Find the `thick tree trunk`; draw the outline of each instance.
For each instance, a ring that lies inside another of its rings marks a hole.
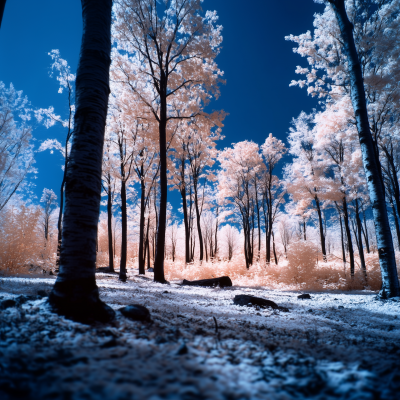
[[[344,197],[342,201],[343,207],[344,222],[347,241],[349,253],[350,263],[350,271],[351,277],[353,280],[354,276],[354,271],[355,267],[354,258],[354,254],[351,235],[348,210],[346,197]]]
[[[353,25],[349,20],[346,12],[344,0],[329,0],[335,13],[341,33],[344,51],[347,56],[348,65],[351,89],[351,98],[356,120],[366,178],[368,186],[370,200],[372,205],[377,240],[377,244],[382,278],[382,288],[379,295],[382,298],[400,297],[400,289],[391,232],[386,207],[384,186],[381,177],[373,140],[370,129],[364,87],[362,71],[355,44],[353,34]]]
[[[75,320],[88,321],[92,320],[107,321],[114,318],[115,312],[100,300],[95,278],[96,258],[96,243],[101,195],[101,179],[104,137],[109,91],[109,76],[111,41],[111,0],[82,0],[83,32],[81,49],[76,81],[76,109],[74,127],[74,135],[66,178],[65,197],[65,209],[63,221],[60,271],[48,301],[55,311]]]
[[[127,254],[127,212],[126,189],[126,184],[124,178],[121,181],[121,248],[120,263],[119,280],[125,282],[127,278],[126,272]]]
[[[109,181],[108,188],[107,213],[108,217],[108,239],[109,261],[109,268],[110,272],[114,272],[114,259],[113,246],[112,225],[112,193],[110,181],[111,178],[109,174],[108,177],[108,183]]]
[[[145,214],[145,183],[143,177],[143,164],[141,167],[141,197],[140,210],[139,233],[139,241],[138,258],[138,262],[139,274],[145,274],[145,265],[144,242],[144,236]]]
[[[156,248],[156,252],[154,264],[154,281],[162,283],[166,283],[164,272],[165,235],[166,223],[167,201],[167,157],[166,138],[167,116],[167,102],[166,98],[167,94],[166,88],[167,88],[165,73],[161,70],[160,95],[160,110],[159,133],[160,165],[160,206],[157,231]]]

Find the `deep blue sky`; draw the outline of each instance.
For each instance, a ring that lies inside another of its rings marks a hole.
[[[302,33],[312,29],[313,13],[322,11],[322,7],[311,0],[256,0],[245,2],[241,0],[204,0],[203,10],[217,10],[223,30],[223,49],[217,59],[218,65],[225,73],[226,85],[222,87],[220,99],[211,106],[215,109],[224,109],[228,114],[223,132],[226,138],[219,145],[220,149],[240,140],[252,140],[261,144],[270,132],[285,141],[292,118],[297,116],[302,110],[308,112],[317,105],[317,101],[307,96],[305,89],[289,87],[290,80],[298,78],[294,72],[297,65],[305,65],[306,61],[291,51],[295,44],[284,40],[285,35]],[[57,80],[49,78],[50,57],[46,54],[53,49],[59,49],[62,57],[68,60],[74,73],[78,60],[82,29],[80,0],[8,0],[0,33],[0,80],[8,84],[12,82],[17,90],[23,90],[34,108],[53,106],[60,115],[66,112],[66,98],[58,93]],[[47,152],[36,155],[36,166],[39,172],[36,182],[36,192],[39,197],[44,187],[51,188],[58,194],[62,172],[60,168],[62,161],[58,155]],[[36,148],[45,138],[57,138],[61,141],[66,133],[61,129],[36,126],[33,134],[36,139]],[[177,193],[172,192],[169,201],[178,200]]]

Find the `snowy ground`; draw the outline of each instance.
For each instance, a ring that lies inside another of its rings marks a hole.
[[[298,293],[247,287],[240,287],[207,289],[181,286],[177,283],[162,286],[142,277],[132,276],[126,284],[118,282],[116,275],[97,274],[102,299],[117,310],[124,305],[135,303],[149,307],[153,321],[144,323],[130,321],[117,312],[117,320],[111,325],[88,326],[66,320],[50,312],[45,298],[28,301],[21,305],[0,310],[0,395],[1,399],[170,399],[283,399],[398,399],[400,390],[400,303],[374,301],[375,293],[357,292],[346,293],[328,292],[311,293],[312,300],[297,300]],[[38,290],[49,291],[54,282],[53,278],[0,278],[0,301],[17,298],[21,295],[36,295]],[[232,303],[236,294],[249,294],[272,300],[291,311],[286,312],[240,307]],[[213,316],[219,325],[217,333]]]

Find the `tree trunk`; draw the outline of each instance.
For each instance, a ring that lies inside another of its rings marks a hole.
[[[70,155],[65,188],[65,211],[63,220],[60,271],[48,301],[55,311],[72,319],[83,321],[97,320],[108,321],[114,318],[115,312],[100,300],[95,278],[96,258],[96,243],[101,195],[101,181],[104,135],[108,104],[111,39],[110,35],[112,0],[82,0],[83,32],[80,56],[76,81],[76,109],[74,125],[74,138]]]
[[[125,282],[127,278],[126,272],[127,254],[127,213],[126,190],[126,184],[124,178],[121,181],[121,231],[121,248],[120,265],[119,280]]]
[[[154,264],[154,281],[162,283],[166,283],[164,272],[165,235],[166,225],[167,199],[167,156],[166,139],[167,117],[167,79],[163,70],[161,70],[160,91],[160,109],[159,132],[160,165],[160,207],[158,220],[156,246],[156,252]]]
[[[199,257],[200,261],[203,261],[204,256],[203,251],[203,247],[204,243],[203,242],[203,238],[201,228],[201,219],[200,221],[201,216],[198,203],[197,188],[197,182],[194,181],[194,201],[195,205],[196,217],[197,228],[199,240]]]
[[[108,223],[107,228],[108,226],[108,239],[109,261],[109,268],[110,272],[114,272],[114,256],[113,249],[112,228],[112,194],[110,180],[111,180],[110,173],[108,176],[108,194],[107,207]]]
[[[368,254],[370,253],[369,240],[368,230],[367,227],[365,214],[365,210],[363,210],[363,217],[364,225],[363,232],[366,245],[367,252]],[[400,244],[400,241],[399,242]]]
[[[390,202],[392,210],[392,212],[395,224],[396,232],[398,241],[399,251],[400,249],[400,229],[398,217],[396,211],[396,209],[393,202],[392,196],[390,196]]]
[[[274,236],[273,229],[272,231],[273,247],[273,252],[274,256],[275,264],[278,265],[278,261],[276,253],[275,245]]]
[[[346,260],[345,249],[344,242],[343,227],[341,215],[339,211],[338,209],[340,225],[341,235],[341,241],[342,255],[343,263],[346,264]]]
[[[218,253],[218,237],[219,219],[218,221],[219,213],[219,207],[217,203],[216,210],[216,224],[215,231],[214,248],[214,257],[216,257]]]
[[[359,215],[360,211],[358,201],[358,199],[355,199],[356,210],[357,235],[358,233],[358,246],[359,254],[360,258],[361,268],[363,272],[366,283],[367,283],[367,274],[365,260],[363,247],[362,234],[362,227],[361,220]]]
[[[351,98],[355,116],[360,143],[364,167],[374,218],[378,250],[382,279],[382,288],[379,295],[382,298],[400,297],[400,289],[391,232],[386,207],[384,186],[381,177],[369,124],[362,71],[355,44],[353,34],[353,25],[349,20],[346,12],[344,0],[329,0],[336,15],[337,20],[341,33],[344,50],[347,56],[348,65],[351,89]]]
[[[7,0],[0,0],[0,29],[1,27],[2,21],[5,7],[6,1]]]
[[[190,256],[190,234],[188,216],[187,207],[186,190],[186,186],[184,176],[185,172],[184,170],[185,166],[185,162],[183,158],[181,160],[181,174],[182,186],[180,191],[182,199],[183,209],[184,220],[185,234],[185,262],[186,264],[190,262],[191,261]]]
[[[323,256],[323,258],[325,262],[327,261],[326,254],[326,245],[324,227],[322,217],[322,215],[319,198],[316,194],[314,199],[316,204],[316,205],[319,223],[319,228],[321,245],[321,249]]]
[[[139,235],[139,239],[138,260],[139,274],[145,274],[145,265],[144,242],[144,236],[145,214],[145,184],[143,174],[143,164],[141,167],[141,199],[140,208]]]
[[[350,271],[351,277],[353,280],[354,276],[354,268],[355,270],[354,255],[352,241],[350,228],[349,221],[349,217],[347,203],[346,197],[344,197],[342,201],[343,207],[344,220],[346,235],[349,253],[350,263]]]

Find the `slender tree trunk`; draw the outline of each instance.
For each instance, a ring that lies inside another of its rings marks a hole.
[[[397,271],[392,238],[386,206],[384,185],[381,177],[373,140],[370,129],[365,95],[363,78],[361,65],[358,56],[353,35],[353,25],[349,20],[346,12],[344,0],[329,0],[335,13],[341,33],[344,51],[347,56],[349,74],[351,89],[351,98],[355,116],[360,143],[365,173],[369,191],[369,195],[372,206],[377,240],[377,244],[382,278],[382,288],[379,295],[382,298],[400,297],[400,289]]]
[[[215,229],[214,250],[214,257],[216,257],[218,253],[218,237],[219,221],[218,219],[219,215],[219,207],[217,203],[216,210],[216,225]]]
[[[145,214],[145,184],[143,176],[143,164],[141,167],[141,197],[140,210],[139,233],[139,239],[138,260],[139,274],[145,274],[145,265],[144,242],[144,236]]]
[[[342,218],[340,213],[338,210],[339,216],[340,225],[341,235],[341,241],[342,255],[343,263],[346,264],[346,257],[345,253],[344,238],[343,229]]]
[[[389,198],[392,210],[393,217],[394,219],[396,231],[398,241],[399,251],[400,249],[400,229],[398,217],[396,211],[396,209],[393,202],[392,196],[389,197],[391,198]]]
[[[108,230],[108,239],[109,261],[109,270],[114,273],[114,258],[113,249],[112,228],[112,193],[110,181],[111,179],[110,174],[108,174],[108,193],[107,206],[108,226],[107,224]]]
[[[124,178],[121,181],[121,226],[122,230],[121,235],[121,252],[120,265],[119,280],[125,282],[127,278],[126,272],[127,254],[127,213],[126,190],[126,184]]]
[[[277,258],[275,246],[274,235],[273,231],[272,231],[273,247],[273,255],[274,253],[275,264],[278,265],[278,260]]]
[[[199,240],[199,257],[200,261],[202,261],[204,257],[203,252],[203,244],[204,246],[201,226],[201,222],[200,220],[201,216],[198,203],[197,188],[197,182],[194,181],[194,199],[196,216],[197,228]]]
[[[185,175],[185,161],[182,157],[181,162],[181,174],[182,186],[180,191],[182,199],[183,211],[184,218],[185,236],[185,262],[186,264],[190,262],[191,261],[190,256],[190,234],[188,217],[187,206],[186,192]]]
[[[76,81],[76,109],[74,125],[74,136],[67,171],[65,191],[65,211],[63,220],[60,270],[57,280],[49,297],[49,302],[55,311],[70,318],[82,321],[94,320],[108,321],[114,318],[115,312],[100,300],[95,278],[96,258],[96,243],[101,195],[101,180],[104,134],[107,112],[109,90],[109,76],[111,41],[111,0],[82,0],[83,32],[80,56]]]
[[[363,217],[364,227],[363,232],[366,245],[367,252],[369,255],[370,251],[369,242],[369,238],[367,226],[366,221],[365,210],[363,210]],[[400,242],[399,243],[400,245]]]
[[[354,258],[354,254],[351,235],[348,210],[346,197],[344,197],[342,202],[343,206],[344,223],[348,247],[350,262],[350,271],[351,277],[353,280],[354,276],[354,271],[355,267]]]
[[[306,232],[306,222],[304,218],[303,220],[303,227],[304,241],[308,240],[307,239]]]
[[[327,261],[326,254],[326,244],[324,228],[320,203],[319,199],[317,195],[316,194],[314,199],[316,204],[316,205],[319,223],[319,228],[321,245],[321,249],[323,256],[324,261]]]
[[[355,199],[356,210],[357,235],[358,233],[358,247],[359,253],[362,272],[363,272],[366,283],[367,283],[367,274],[365,260],[363,247],[362,234],[362,226],[360,216],[359,214],[360,212],[359,206],[358,199]]]

